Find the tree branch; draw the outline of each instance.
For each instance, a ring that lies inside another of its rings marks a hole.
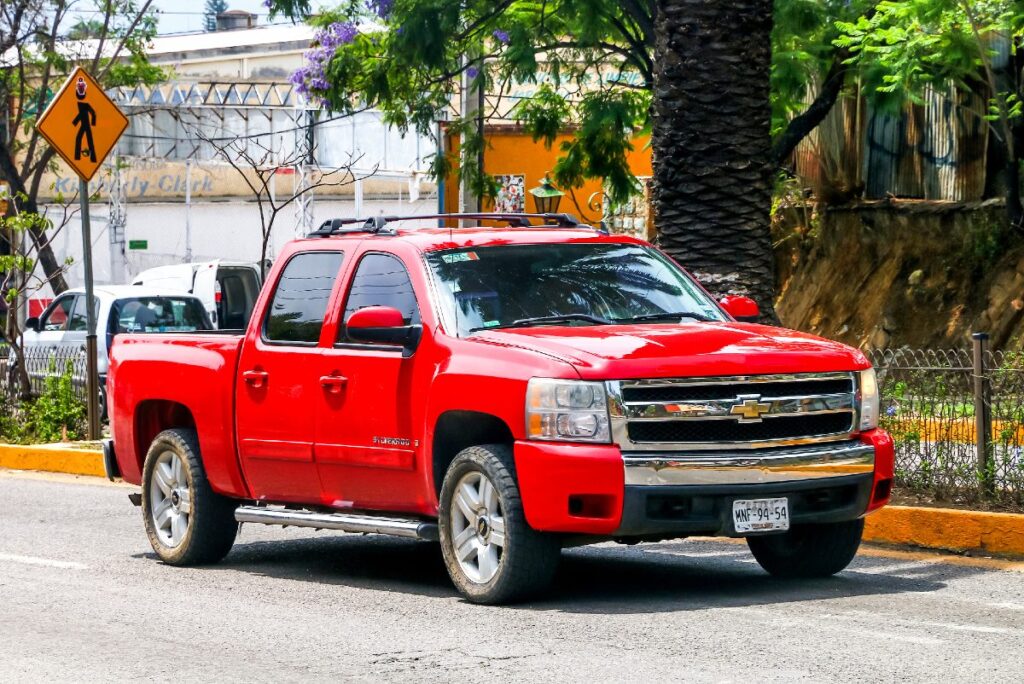
[[[792,154],[800,142],[822,122],[832,109],[843,87],[849,68],[846,62],[850,54],[845,50],[837,50],[819,93],[805,111],[792,119],[773,147],[771,154],[771,162],[778,166],[783,165]]]

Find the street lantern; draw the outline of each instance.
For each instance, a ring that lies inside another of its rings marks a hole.
[[[541,185],[528,191],[533,195],[538,213],[556,213],[561,199],[564,193],[556,188],[546,176],[541,181]]]

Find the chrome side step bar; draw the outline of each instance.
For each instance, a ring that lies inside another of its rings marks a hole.
[[[393,518],[366,514],[348,513],[327,513],[262,506],[241,506],[236,509],[235,519],[240,522],[337,530],[358,533],[374,533],[432,541],[439,540],[437,524],[413,518]]]

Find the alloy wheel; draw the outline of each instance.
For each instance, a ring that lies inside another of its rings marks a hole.
[[[187,532],[191,511],[191,497],[187,472],[183,459],[176,452],[168,450],[161,453],[155,465],[150,486],[150,512],[157,535],[161,543],[170,548],[175,548],[181,544]]]
[[[490,581],[498,572],[503,556],[506,543],[505,534],[505,522],[498,494],[492,482],[483,472],[469,472],[460,479],[452,498],[450,519],[452,548],[462,570],[468,579],[475,583],[484,584]]]

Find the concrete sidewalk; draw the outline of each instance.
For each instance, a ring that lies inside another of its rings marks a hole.
[[[864,540],[870,542],[965,553],[1024,557],[1024,515],[925,507],[888,506],[867,517]],[[95,444],[0,445],[0,468],[41,471],[100,477],[105,477],[102,453]]]

